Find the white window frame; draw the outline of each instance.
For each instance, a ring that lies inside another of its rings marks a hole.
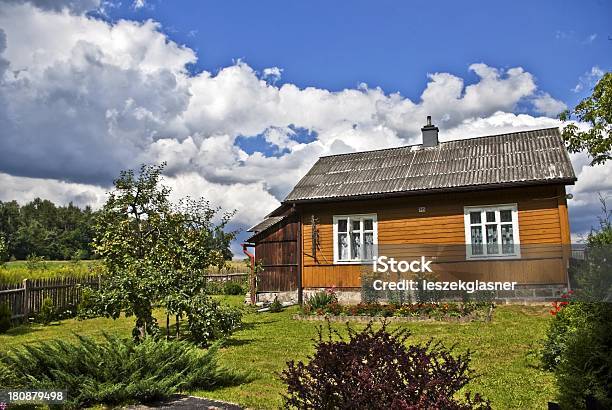
[[[476,206],[468,206],[464,207],[464,222],[466,250],[466,259],[469,260],[521,259],[518,212],[518,207],[516,203],[504,204]],[[500,219],[500,210],[510,210],[511,212],[514,246],[514,253],[510,254],[502,254],[501,233],[501,225],[507,223],[502,223]],[[481,211],[481,224],[473,224],[482,226],[482,242],[484,254],[472,255],[471,226],[470,212],[476,211]],[[487,254],[486,215],[487,210],[496,212],[496,217],[498,244],[498,254]]]
[[[333,256],[334,264],[361,264],[372,263],[372,259],[354,259],[342,260],[339,258],[338,239],[338,221],[341,219],[347,219],[347,234],[349,241],[348,253],[351,254],[351,245],[352,219],[361,219],[360,228],[362,245],[363,244],[364,232],[363,219],[373,219],[373,248],[372,252],[374,257],[377,257],[378,237],[377,214],[350,214],[348,215],[333,215]]]

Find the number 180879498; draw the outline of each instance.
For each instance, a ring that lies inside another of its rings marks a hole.
[[[62,390],[0,390],[0,403],[14,404],[21,403],[36,403],[59,404],[64,403],[67,397],[66,391]]]

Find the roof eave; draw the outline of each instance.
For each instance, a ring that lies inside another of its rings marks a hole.
[[[577,177],[571,178],[562,178],[542,180],[522,181],[518,181],[503,183],[472,185],[443,188],[437,188],[407,191],[387,192],[344,196],[322,197],[291,200],[286,200],[281,203],[286,204],[315,203],[320,202],[331,202],[348,200],[371,199],[376,199],[393,197],[414,196],[424,194],[428,194],[452,192],[459,192],[489,190],[503,188],[527,186],[559,184],[572,185],[577,181]]]

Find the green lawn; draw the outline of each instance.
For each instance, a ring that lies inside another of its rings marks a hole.
[[[476,322],[464,324],[428,323],[413,323],[404,325],[412,331],[414,341],[425,341],[431,337],[444,341],[447,345],[457,344],[458,351],[473,350],[473,368],[479,375],[469,386],[469,390],[484,394],[496,409],[543,409],[555,393],[552,374],[538,369],[537,362],[527,354],[544,335],[549,318],[546,307],[501,306],[496,309],[493,323]],[[278,377],[288,359],[304,359],[313,352],[311,339],[316,336],[317,322],[294,321],[290,318],[297,310],[293,307],[281,313],[246,313],[244,328],[233,335],[221,352],[221,363],[227,367],[250,371],[252,378],[250,382],[237,386],[223,388],[212,391],[199,391],[192,394],[238,403],[251,408],[276,408],[281,405],[284,388]],[[85,321],[67,320],[58,325],[44,327],[38,325],[14,328],[6,335],[0,335],[0,350],[23,343],[55,338],[71,338],[73,332],[92,335],[99,334],[102,330],[128,335],[133,323],[131,319],[122,318],[115,321],[107,319],[96,319]],[[239,304],[243,297],[220,297],[233,305]],[[165,317],[158,311],[160,323],[165,324]]]

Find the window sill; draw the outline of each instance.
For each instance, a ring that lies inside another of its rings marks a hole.
[[[502,255],[480,256],[466,256],[466,260],[471,261],[477,261],[498,260],[516,260],[521,259],[521,255],[519,254],[515,254],[511,255]]]
[[[336,265],[366,265],[371,264],[374,262],[371,260],[366,260],[356,261],[358,260],[352,261],[344,261],[334,260],[333,264]]]

